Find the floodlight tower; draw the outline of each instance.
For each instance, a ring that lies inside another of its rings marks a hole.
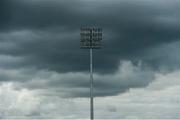
[[[99,49],[101,48],[102,34],[102,28],[92,27],[84,27],[82,28],[81,29],[81,39],[80,41],[81,49],[90,49],[90,119],[93,120],[94,118],[94,111],[93,96],[93,49]]]

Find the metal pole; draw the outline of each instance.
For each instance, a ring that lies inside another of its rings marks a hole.
[[[90,27],[86,27],[88,28],[81,28],[81,48],[87,49],[86,48],[90,49],[90,79],[89,83],[90,81],[90,87],[89,85],[90,89],[90,119],[93,120],[94,120],[94,110],[93,95],[93,49],[97,48],[101,48],[102,33],[102,29],[100,28]]]
[[[91,47],[90,52],[90,119],[93,120],[94,118],[94,112],[93,99],[93,66],[92,63],[93,65],[92,61],[93,63],[92,58],[92,52],[93,52]]]

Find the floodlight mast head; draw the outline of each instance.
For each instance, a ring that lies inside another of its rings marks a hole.
[[[81,30],[81,34],[80,32],[81,36],[80,45],[82,49],[99,49],[101,48],[102,34],[102,28],[92,27],[82,27]]]

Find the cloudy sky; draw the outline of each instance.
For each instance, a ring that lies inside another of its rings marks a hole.
[[[85,26],[95,26],[103,28],[103,47],[99,50],[94,50],[93,58],[94,72],[94,82],[95,86],[94,90],[95,100],[95,118],[122,119],[180,119],[180,57],[179,53],[180,49],[180,0],[0,0],[0,118],[49,118],[53,119],[68,118],[72,119],[79,118],[89,118],[89,51],[86,49],[80,49],[80,27]]]

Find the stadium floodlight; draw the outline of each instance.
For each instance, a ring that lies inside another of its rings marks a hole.
[[[80,32],[81,38],[80,43],[81,49],[90,49],[90,119],[93,120],[94,118],[94,111],[93,96],[93,58],[92,53],[93,55],[93,49],[99,49],[101,48],[102,34],[102,28],[92,27],[85,27],[81,28],[81,34]]]
[[[81,48],[86,49],[97,49],[101,48],[102,33],[102,29],[101,28],[97,28],[93,27],[92,28],[88,27],[84,28],[81,28],[81,39],[80,44],[81,42]]]

